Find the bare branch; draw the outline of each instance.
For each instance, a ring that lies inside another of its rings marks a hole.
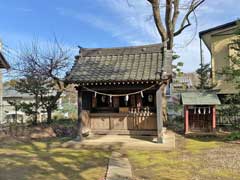
[[[190,14],[206,0],[192,0],[192,2],[191,3],[188,11],[185,15],[183,19],[179,29],[175,32],[174,31],[174,36],[176,36],[180,34],[181,34],[182,31],[186,28],[192,25],[191,24],[191,23],[189,19]]]
[[[173,31],[172,16],[172,0],[166,0],[166,4],[165,17],[165,24],[167,32],[167,36],[169,41],[168,46],[170,47],[174,46],[172,45],[173,43]]]
[[[21,84],[25,92],[31,92],[38,97],[39,95],[43,95],[37,104],[41,103],[44,105],[44,109],[48,112],[48,121],[51,118],[50,111],[54,110],[57,101],[68,84],[68,83],[63,80],[63,77],[70,66],[70,56],[69,51],[61,46],[55,37],[54,41],[46,45],[40,45],[36,42],[32,42],[31,46],[28,46],[20,52],[20,57],[18,62],[14,68],[17,72],[17,73],[23,80],[28,80],[25,86],[24,81]],[[53,91],[56,94],[52,94]]]
[[[175,28],[177,20],[178,17],[180,12],[179,11],[179,0],[174,0],[173,4],[174,2],[174,11],[172,20],[173,30],[174,32],[175,30]]]
[[[151,4],[153,12],[154,20],[157,27],[159,34],[160,32],[161,38],[163,42],[167,40],[167,35],[166,30],[162,22],[161,16],[160,13],[159,0],[149,0],[147,1]]]
[[[166,0],[166,4],[165,17],[165,23],[168,36],[168,37],[171,36],[172,24],[171,20],[172,12],[172,0]]]
[[[147,0],[148,2],[152,4],[154,0]]]

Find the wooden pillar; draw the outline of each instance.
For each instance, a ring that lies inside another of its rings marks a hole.
[[[216,129],[216,108],[215,104],[212,108],[212,130],[215,131]]]
[[[185,133],[186,135],[189,131],[189,114],[188,107],[186,104],[184,107],[184,112],[185,126]]]
[[[163,143],[163,118],[162,113],[163,115],[162,110],[162,91],[160,86],[156,92],[156,108],[157,112],[156,110],[157,116],[157,142],[159,143]]]
[[[77,135],[76,140],[78,141],[82,141],[83,138],[82,133],[82,115],[81,117],[82,111],[82,88],[80,87],[77,88],[78,92],[78,114],[77,129]]]
[[[97,104],[97,100],[95,96],[93,94],[92,99],[92,108],[96,108]]]

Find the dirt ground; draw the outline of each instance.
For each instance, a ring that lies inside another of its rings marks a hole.
[[[101,149],[114,150],[129,149],[150,150],[173,150],[175,147],[175,135],[176,134],[171,131],[167,133],[166,133],[164,138],[165,142],[163,144],[161,143],[156,143],[156,137],[148,136],[139,136],[119,135],[95,135],[85,138],[83,142],[77,142],[73,140],[62,144],[62,147],[79,148],[77,149],[86,148]]]
[[[220,180],[240,180],[240,144],[237,144],[223,141],[223,138],[215,137],[205,137],[185,138],[177,134],[176,141],[176,149],[173,151],[144,151],[130,150],[125,152],[131,162],[134,174],[136,180],[206,180],[211,180],[215,179]]]

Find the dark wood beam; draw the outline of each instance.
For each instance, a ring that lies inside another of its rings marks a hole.
[[[78,104],[78,114],[77,129],[77,135],[76,139],[77,141],[81,141],[83,140],[82,129],[83,124],[82,123],[82,116],[81,114],[83,109],[82,106],[82,87],[78,86],[77,88],[78,92],[78,100],[77,98]]]

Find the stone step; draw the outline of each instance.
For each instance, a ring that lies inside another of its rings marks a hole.
[[[129,162],[128,158],[124,157],[121,153],[117,152],[113,152],[111,156],[109,161],[107,174],[106,179],[107,180],[131,180],[132,178],[132,173],[131,166]]]

